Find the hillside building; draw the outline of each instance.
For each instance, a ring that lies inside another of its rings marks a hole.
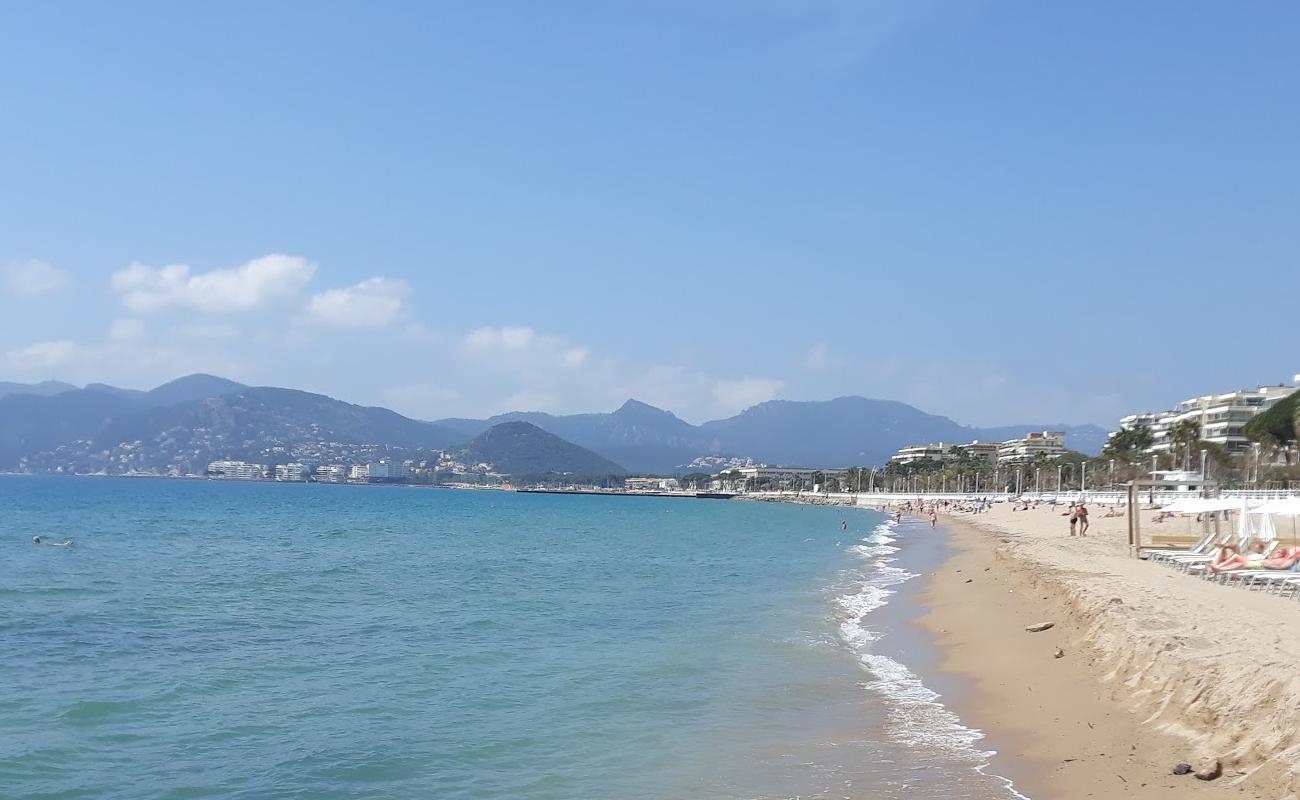
[[[1183,401],[1171,410],[1128,415],[1120,420],[1120,430],[1149,429],[1152,435],[1153,445],[1146,451],[1150,453],[1165,453],[1174,449],[1173,431],[1180,423],[1190,420],[1198,424],[1200,440],[1216,444],[1228,452],[1243,452],[1250,449],[1251,443],[1244,433],[1245,425],[1255,416],[1300,389],[1300,375],[1295,375],[1291,385],[1279,384],[1195,397]]]
[[[997,461],[1000,444],[995,442],[981,442],[977,440],[964,444],[948,444],[943,442],[903,447],[889,459],[890,464],[905,465],[927,460],[941,462],[962,458],[991,464]]]
[[[347,480],[348,474],[348,468],[344,465],[334,464],[336,465],[322,465],[317,467],[314,474],[316,481],[324,483],[341,483]]]
[[[306,482],[309,472],[305,464],[296,463],[279,464],[275,466],[274,471],[275,480],[285,482]]]
[[[1030,432],[1023,437],[1002,442],[997,448],[997,464],[1024,464],[1031,463],[1039,458],[1056,458],[1066,453],[1064,432],[1041,431],[1043,432]]]
[[[231,460],[219,460],[208,463],[206,471],[207,475],[214,478],[249,480],[260,480],[266,477],[266,465],[256,464]]]
[[[385,460],[376,462],[372,462],[366,465],[366,479],[371,482],[398,482],[408,480],[411,471],[406,463],[396,463]]]

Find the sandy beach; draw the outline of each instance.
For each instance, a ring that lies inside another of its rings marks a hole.
[[[980,515],[959,513],[940,516],[957,554],[929,578],[926,597],[929,614],[919,621],[933,633],[943,653],[943,671],[958,676],[965,690],[951,701],[965,722],[985,731],[999,751],[993,770],[1011,777],[1030,798],[1175,798],[1195,795],[1294,800],[1300,790],[1300,602],[1214,584],[1128,556],[1124,517],[1103,518],[1103,508],[1094,508],[1088,537],[1071,539],[1061,508],[1014,512],[1006,502]],[[1212,782],[1170,771],[1180,761],[1198,766],[1206,759],[1221,761],[1223,775]],[[1154,526],[1144,518],[1144,532],[1177,533],[1187,530],[1181,521]],[[1039,622],[1054,622],[1051,630],[1029,634],[1024,627]]]

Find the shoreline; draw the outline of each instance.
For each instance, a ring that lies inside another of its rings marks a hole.
[[[1292,601],[1217,585],[1128,557],[1121,519],[1096,519],[1086,539],[1070,539],[1058,511],[1047,508],[1018,513],[1001,503],[985,515],[942,515],[941,527],[953,555],[924,581],[921,616],[913,621],[930,634],[940,652],[939,673],[960,688],[946,699],[963,721],[985,733],[996,751],[989,771],[1009,778],[1029,798],[1127,797],[1171,800],[1191,795],[1284,800],[1300,792],[1300,694],[1300,619]],[[1221,761],[1224,775],[1214,782],[1170,773],[1176,763],[1196,764],[1205,757]],[[1051,630],[1029,634],[1026,625],[1054,622]]]

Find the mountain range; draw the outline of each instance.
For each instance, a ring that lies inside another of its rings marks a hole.
[[[1095,456],[1105,443],[1107,432],[1096,425],[1027,424],[988,428],[966,427],[948,418],[927,413],[901,402],[844,396],[828,401],[768,401],[754,406],[733,417],[693,425],[668,412],[631,399],[614,412],[557,416],[539,412],[514,412],[477,420],[452,417],[434,423],[471,437],[503,421],[526,421],[638,472],[672,472],[702,456],[720,454],[747,457],[770,464],[839,467],[883,463],[903,445],[935,442],[1004,441],[1034,431],[1064,431],[1068,447]]]
[[[125,471],[132,469],[200,472],[209,459],[231,458],[262,461],[367,459],[458,450],[467,459],[490,462],[500,472],[519,470],[597,474],[591,470],[678,473],[697,458],[720,455],[747,458],[770,464],[838,467],[882,463],[902,445],[930,442],[1001,441],[1034,430],[1065,430],[1069,447],[1087,453],[1098,453],[1107,433],[1099,427],[1040,424],[975,429],[899,402],[849,396],[823,401],[768,401],[729,418],[693,425],[666,411],[632,399],[613,412],[564,415],[520,411],[484,419],[451,418],[425,423],[383,408],[358,406],[313,393],[272,387],[250,387],[222,378],[202,374],[184,377],[145,392],[94,383],[81,389],[58,383],[0,385],[0,469],[20,468],[35,471]]]

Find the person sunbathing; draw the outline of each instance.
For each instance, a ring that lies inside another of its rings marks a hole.
[[[1231,570],[1259,568],[1265,559],[1264,544],[1258,540],[1251,543],[1246,554],[1237,553],[1235,546],[1230,544],[1224,545],[1207,567],[1208,571],[1214,573],[1226,572]],[[1230,556],[1220,559],[1220,555],[1230,547],[1234,552]]]
[[[1261,569],[1280,570],[1290,570],[1295,568],[1300,559],[1300,548],[1283,548],[1270,557],[1258,562]]]
[[[1219,545],[1212,558],[1206,565],[1207,572],[1215,573],[1236,567],[1229,566],[1243,560],[1235,544],[1228,542]]]

